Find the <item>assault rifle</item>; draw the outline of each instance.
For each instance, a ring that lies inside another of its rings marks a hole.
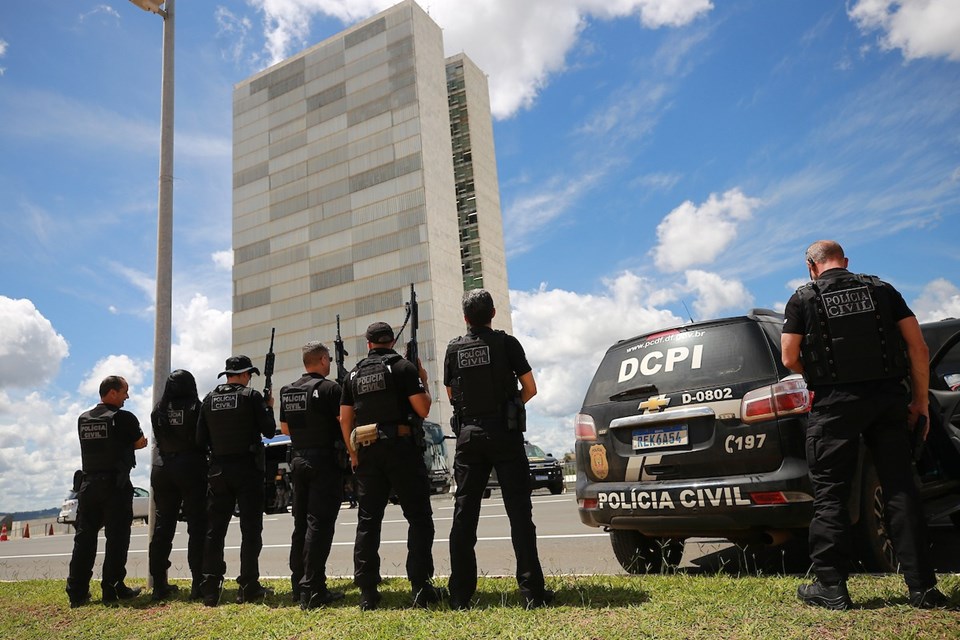
[[[337,333],[334,341],[335,349],[335,358],[337,369],[336,382],[342,386],[347,375],[344,360],[349,354],[345,349],[340,330],[340,317],[338,313],[336,319]]]
[[[410,339],[406,345],[406,352],[405,357],[415,365],[419,366],[418,361],[418,352],[417,333],[419,321],[418,314],[418,306],[414,284],[410,284],[410,301],[406,304],[407,312],[410,322],[411,331],[410,332]]]
[[[275,328],[271,328],[271,333],[270,346],[265,358],[264,371],[264,388],[263,393],[265,401],[269,402],[272,392],[272,377],[274,372],[275,366],[274,340],[275,334]]]

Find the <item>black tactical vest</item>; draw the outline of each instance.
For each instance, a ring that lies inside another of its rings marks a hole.
[[[333,384],[326,379],[305,376],[296,382],[281,388],[280,401],[289,430],[293,449],[303,449],[331,447],[340,437],[339,423],[331,414],[320,412],[320,389],[324,383]]]
[[[447,346],[452,367],[450,373],[453,404],[461,419],[491,417],[502,417],[506,401],[518,395],[517,378],[509,367],[505,343],[506,334],[502,331],[483,332],[482,337],[471,333],[452,340]]]
[[[354,400],[355,422],[357,426],[375,423],[390,424],[404,423],[410,411],[409,404],[394,381],[392,367],[403,358],[398,353],[384,355],[373,355],[363,359],[351,373],[347,382],[351,387]]]
[[[909,367],[904,342],[892,314],[889,297],[878,277],[843,273],[837,277],[821,278],[798,289],[797,293],[804,309],[808,332],[801,342],[801,358],[804,369],[804,377],[809,385],[840,384],[889,379],[901,379],[909,373]]]
[[[196,443],[196,427],[200,409],[200,404],[195,401],[184,407],[168,405],[165,414],[165,421],[159,429],[155,428],[155,438],[160,454],[181,453],[199,450]],[[158,418],[156,422],[161,422]]]
[[[257,408],[252,399],[253,388],[228,383],[219,385],[205,398],[203,409],[210,436],[210,445],[213,456],[225,456],[254,452],[253,447],[261,442],[256,417]]]
[[[78,431],[81,449],[82,469],[85,473],[99,473],[121,471],[123,458],[122,449],[114,419],[117,410],[104,408],[98,406],[82,414],[78,419]]]

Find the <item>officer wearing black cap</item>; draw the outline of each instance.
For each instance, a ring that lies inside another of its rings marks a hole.
[[[204,604],[213,607],[219,604],[226,567],[224,560],[224,539],[235,504],[239,511],[241,538],[238,604],[260,600],[271,591],[260,584],[258,559],[262,546],[262,528],[265,491],[264,482],[264,453],[261,437],[274,437],[276,430],[272,396],[266,400],[258,391],[247,386],[254,373],[260,373],[246,355],[227,358],[225,370],[217,376],[227,376],[227,383],[219,385],[204,398],[197,426],[197,442],[210,450],[210,465],[208,475],[208,521],[203,560],[204,581],[202,587]]]
[[[188,534],[187,559],[192,576],[191,599],[199,599],[203,573],[202,560],[206,523],[207,460],[205,451],[197,444],[196,431],[201,405],[194,376],[188,371],[179,369],[172,372],[167,380],[160,400],[151,413],[153,432],[160,459],[151,469],[151,484],[155,506],[155,522],[153,535],[149,547],[149,568],[153,581],[153,600],[161,600],[175,595],[179,588],[168,583],[169,558],[181,509],[186,518]]]
[[[294,598],[305,611],[343,599],[343,592],[329,591],[326,585],[325,566],[331,548],[338,513],[342,499],[343,480],[335,446],[342,438],[339,422],[340,385],[328,378],[331,363],[329,350],[322,342],[312,341],[302,347],[302,356],[305,372],[300,379],[282,388],[280,394],[280,411],[281,431],[290,436],[293,456],[291,461],[294,491],[293,509],[294,527],[291,543],[290,559],[291,579]]]
[[[798,596],[805,604],[843,610],[852,607],[846,584],[853,547],[848,506],[861,438],[870,450],[881,485],[890,532],[912,605],[919,608],[943,607],[948,600],[935,586],[937,582],[929,556],[922,510],[912,474],[908,428],[929,417],[928,398],[929,354],[917,320],[897,289],[873,276],[857,275],[847,271],[848,261],[839,243],[827,240],[812,243],[805,253],[811,282],[799,288],[786,304],[782,343],[783,364],[802,375],[815,395],[806,433],[807,459],[814,491],[814,516],[809,528],[809,546],[816,582],[799,586]],[[909,401],[901,381],[909,374],[912,391]]]
[[[514,336],[490,328],[496,311],[492,297],[486,290],[476,289],[464,293],[462,305],[468,333],[449,342],[444,361],[444,383],[455,412],[453,423],[457,438],[454,471],[456,486],[455,507],[450,538],[451,572],[449,583],[451,608],[469,608],[477,584],[476,534],[482,498],[492,469],[496,469],[509,521],[517,563],[517,581],[528,608],[543,607],[553,601],[554,593],[546,589],[536,543],[536,528],[532,520],[531,487],[523,436],[525,425],[525,405],[537,392],[534,377],[522,346]]]
[[[82,470],[74,480],[78,498],[78,507],[74,545],[66,588],[71,607],[82,606],[90,601],[89,587],[97,550],[97,540],[100,529],[104,528],[106,540],[102,571],[102,600],[105,605],[133,598],[141,592],[140,588],[129,588],[124,583],[127,555],[131,533],[133,488],[129,478],[130,470],[136,465],[134,451],[148,444],[136,417],[121,408],[129,397],[127,380],[119,376],[108,376],[100,383],[99,392],[101,402],[92,409],[81,414],[78,420],[78,431],[81,450]]]
[[[429,481],[423,457],[421,423],[428,414],[432,401],[427,388],[427,374],[419,362],[415,364],[406,360],[393,350],[395,339],[392,328],[387,323],[375,322],[366,331],[369,353],[349,374],[343,388],[340,412],[342,435],[349,449],[358,487],[359,507],[354,556],[354,581],[361,589],[360,607],[364,610],[375,609],[381,599],[376,586],[381,582],[379,550],[381,525],[386,505],[392,490],[399,499],[403,513],[409,524],[406,569],[412,588],[414,606],[422,607],[441,600],[444,592],[431,584],[434,568],[432,554],[434,534]]]

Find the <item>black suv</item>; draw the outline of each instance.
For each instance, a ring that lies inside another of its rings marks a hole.
[[[545,453],[540,447],[527,441],[524,441],[525,452],[528,460],[531,484],[531,490],[547,488],[554,495],[562,493],[564,488],[564,481],[561,463],[549,453]],[[499,483],[495,469],[491,471],[487,487],[484,493],[485,498],[490,497],[492,489],[499,488]]]
[[[745,316],[694,323],[621,341],[608,349],[591,383],[575,423],[576,493],[582,523],[608,530],[617,560],[631,574],[659,570],[664,563],[678,563],[686,537],[721,536],[738,543],[773,543],[795,537],[804,539],[812,511],[812,494],[804,452],[804,432],[811,399],[802,378],[786,369],[781,361],[782,314],[758,308]],[[960,508],[960,464],[949,458],[960,450],[960,419],[957,407],[960,392],[939,389],[931,383],[932,441],[956,436],[952,446],[942,456],[938,446],[928,446],[917,468],[929,517],[937,517]],[[878,480],[866,448],[861,449],[859,485],[850,498],[864,567],[870,570],[894,570],[896,565],[883,523]],[[939,341],[946,347],[956,344],[955,337]]]

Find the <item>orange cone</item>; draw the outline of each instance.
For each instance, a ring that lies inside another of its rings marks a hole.
[[[24,524],[24,529],[22,537],[23,538],[25,539],[30,538],[29,523]]]
[[[7,527],[5,523],[2,525],[2,529],[0,529],[0,541],[8,541]]]
[[[52,523],[51,523],[48,530],[47,535],[54,535],[54,528]]]

